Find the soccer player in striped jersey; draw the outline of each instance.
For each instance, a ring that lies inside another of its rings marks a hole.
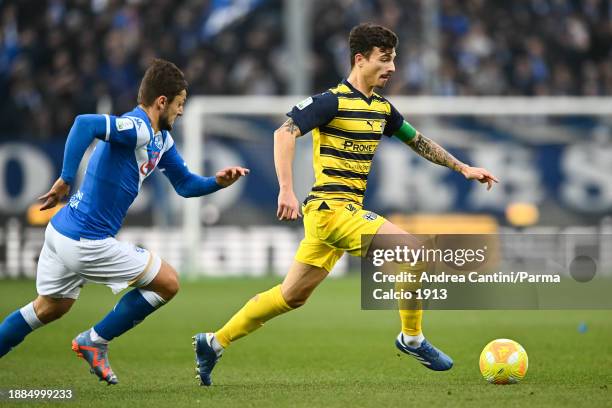
[[[85,151],[96,138],[100,139],[91,155],[83,181],[68,203],[51,220],[46,230],[44,245],[39,258],[36,283],[38,296],[34,301],[10,314],[0,325],[0,357],[4,356],[34,330],[63,316],[76,301],[83,285],[89,282],[106,284],[114,294],[133,286],[106,316],[94,326],[78,335],[72,342],[72,349],[89,364],[91,372],[108,384],[116,384],[118,380],[108,361],[108,342],[129,330],[174,297],[179,288],[177,272],[153,252],[114,238],[120,228],[128,209],[138,194],[144,180],[158,167],[167,177],[178,194],[184,197],[197,197],[209,194],[232,184],[249,171],[241,167],[227,167],[212,177],[203,177],[190,172],[179,153],[169,132],[178,116],[182,115],[186,97],[187,84],[181,71],[172,62],[156,59],[148,68],[140,85],[137,108],[120,117],[109,115],[81,115],[76,118],[67,139],[61,176],[44,196],[41,210],[54,207],[68,194]]]
[[[344,252],[359,256],[367,256],[368,251],[403,246],[416,247],[420,245],[416,238],[377,214],[364,210],[362,204],[373,157],[382,136],[395,136],[424,158],[491,187],[498,179],[485,169],[472,167],[458,160],[437,144],[413,128],[385,98],[374,92],[375,88],[383,88],[395,70],[394,62],[397,37],[393,32],[381,26],[370,24],[363,24],[353,28],[349,37],[352,69],[349,76],[337,86],[324,93],[308,98],[294,107],[288,114],[289,118],[275,133],[275,164],[280,187],[277,215],[280,220],[297,220],[303,211],[305,236],[300,245],[293,264],[283,282],[269,290],[258,294],[249,301],[218,332],[197,334],[194,338],[199,377],[202,385],[211,385],[211,372],[220,356],[231,343],[257,329],[270,319],[303,305],[316,287],[328,274]],[[395,341],[396,347],[428,368],[439,371],[451,369],[453,361],[425,339],[421,330],[422,311],[418,306],[410,309],[400,307],[401,329]],[[293,190],[292,165],[296,138],[311,131],[313,136],[315,184],[302,205],[302,211]],[[369,242],[362,242],[362,236],[374,236]]]

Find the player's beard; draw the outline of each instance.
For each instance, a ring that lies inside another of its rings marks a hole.
[[[169,121],[169,117],[165,111],[164,113],[160,115],[159,120],[159,126],[161,130],[165,130],[168,131],[172,130],[172,125]]]

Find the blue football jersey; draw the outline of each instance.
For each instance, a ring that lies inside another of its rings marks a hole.
[[[122,224],[128,209],[138,194],[143,182],[157,167],[187,167],[176,151],[172,137],[168,131],[154,132],[149,119],[143,109],[137,106],[134,110],[119,117],[104,115],[106,122],[106,133],[97,144],[90,158],[84,178],[79,188],[71,197],[68,204],[53,217],[51,222],[55,229],[64,235],[73,239],[102,239],[116,235]]]

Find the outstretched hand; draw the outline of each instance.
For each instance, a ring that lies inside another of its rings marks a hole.
[[[69,194],[70,189],[70,185],[65,182],[62,178],[58,178],[49,191],[37,199],[43,201],[43,203],[40,208],[40,211],[46,210],[54,207],[65,197]]]
[[[235,182],[241,177],[248,175],[250,171],[249,169],[237,166],[232,166],[219,170],[216,174],[216,183],[223,187],[227,187],[231,185]]]
[[[498,183],[499,181],[497,177],[496,177],[487,170],[483,168],[481,168],[466,166],[461,172],[465,177],[466,179],[470,180],[474,179],[479,181],[481,183],[488,183],[487,190],[489,190],[493,187],[493,183]]]

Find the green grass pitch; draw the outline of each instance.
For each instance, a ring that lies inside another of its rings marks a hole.
[[[274,320],[247,338],[236,342],[221,360],[214,373],[214,387],[198,387],[195,378],[191,336],[196,332],[216,329],[252,295],[273,285],[276,279],[227,279],[184,282],[181,291],[173,301],[130,332],[114,341],[110,349],[110,359],[121,384],[113,387],[105,386],[89,373],[85,362],[77,358],[70,348],[71,339],[103,316],[117,300],[105,287],[91,285],[85,288],[71,312],[59,321],[32,334],[17,348],[0,360],[0,388],[75,389],[75,401],[58,403],[67,407],[116,406],[176,407],[273,406],[309,407],[382,406],[575,406],[612,407],[612,311],[447,311],[425,312],[424,331],[428,338],[455,359],[455,367],[448,372],[438,373],[427,370],[410,357],[399,354],[393,343],[399,328],[399,319],[395,311],[360,311],[359,282],[355,277],[325,281],[304,307]],[[490,340],[503,337],[515,339],[525,347],[529,356],[529,372],[522,384],[506,386],[490,385],[481,378],[478,368],[478,357],[483,346]],[[1,281],[0,286],[0,317],[31,300],[35,294],[34,283],[29,281]],[[47,405],[43,402],[11,404],[18,407]],[[585,333],[579,333],[577,327],[583,321],[589,327]],[[11,406],[5,400],[0,405]]]

